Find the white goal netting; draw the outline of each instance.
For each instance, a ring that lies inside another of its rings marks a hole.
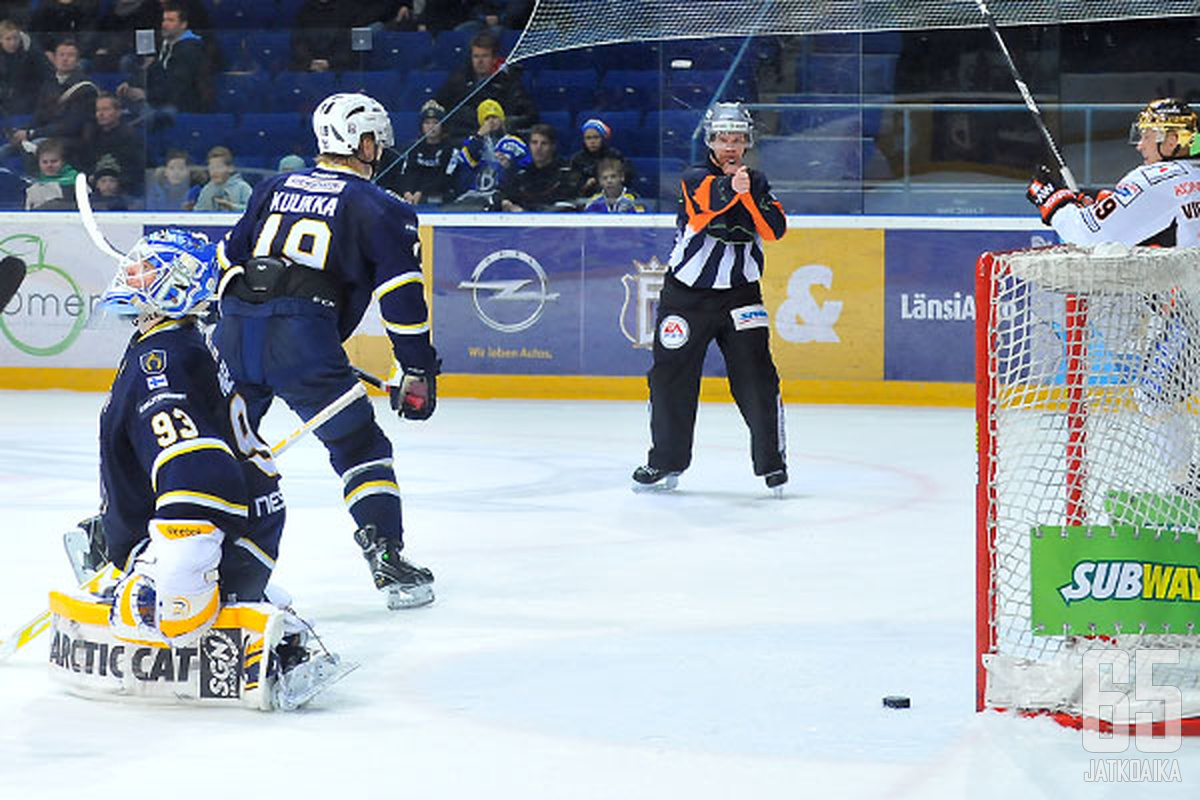
[[[631,3],[608,0],[539,0],[522,35],[508,58],[513,62],[544,53],[605,44],[662,39],[765,35],[787,35],[836,32],[849,33],[919,29],[980,27],[985,23],[976,0],[687,0],[637,0]],[[1146,17],[1194,16],[1197,12],[1196,0],[992,0],[986,4],[1000,26],[1106,21]]]
[[[980,492],[978,502],[980,705],[1081,714],[1082,659],[1088,649],[1179,649],[1179,666],[1154,668],[1154,683],[1178,685],[1183,695],[1183,717],[1200,716],[1200,634],[1189,627],[1140,624],[1133,609],[1122,624],[1048,630],[1034,623],[1032,542],[1043,526],[1091,526],[1109,536],[1114,525],[1195,545],[1200,525],[1200,427],[1197,416],[1200,385],[1200,249],[1125,248],[1110,245],[1092,249],[1067,246],[982,256],[977,272],[977,357]],[[1132,698],[1132,710],[1161,714],[1162,703],[1141,706]]]

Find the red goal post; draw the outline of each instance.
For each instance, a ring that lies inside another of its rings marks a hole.
[[[1095,714],[1084,688],[1084,654],[1095,649],[1130,661],[1138,650],[1163,650],[1179,664],[1152,668],[1155,682],[1179,686],[1184,733],[1200,733],[1200,440],[1197,417],[1200,388],[1200,250],[1109,246],[1086,248],[1067,245],[980,255],[976,272],[976,404],[978,463],[976,503],[976,707],[1050,714],[1071,725]],[[1162,725],[1164,703],[1142,702],[1132,683],[1094,676],[1101,691],[1126,693],[1130,715],[1147,711]]]

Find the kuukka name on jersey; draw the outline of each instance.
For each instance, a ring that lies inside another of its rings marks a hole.
[[[307,194],[300,194],[288,192],[273,192],[270,203],[270,212],[291,213],[303,215],[310,214],[332,217],[336,211],[339,198]]]
[[[1175,602],[1200,602],[1200,567],[1186,564],[1171,564],[1135,561],[1080,561],[1074,566],[1071,583],[1058,588],[1058,593],[1067,604],[1084,600],[1110,601],[1133,600]]]

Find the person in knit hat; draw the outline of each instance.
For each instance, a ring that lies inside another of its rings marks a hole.
[[[510,172],[510,163],[501,159],[497,150],[498,144],[507,138],[504,109],[496,100],[486,99],[478,104],[476,114],[479,127],[476,134],[468,137],[455,152],[447,169],[457,185],[458,193],[453,205],[460,210],[498,210],[500,199],[499,190]]]
[[[626,184],[632,183],[634,178],[631,167],[620,151],[610,145],[612,133],[611,128],[600,118],[589,118],[581,126],[583,147],[571,157],[569,167],[581,178],[578,192],[581,197],[590,198],[601,191],[598,179],[597,168],[601,160],[607,158],[615,158],[623,163]]]

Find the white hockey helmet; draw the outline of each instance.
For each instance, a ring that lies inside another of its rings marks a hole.
[[[104,305],[119,314],[128,315],[151,313],[171,318],[203,313],[218,284],[218,270],[215,245],[201,232],[169,228],[153,232],[140,239],[119,263],[117,271],[102,299]]]
[[[710,144],[714,141],[716,134],[725,132],[746,134],[746,148],[753,147],[753,120],[748,110],[739,103],[735,102],[720,102],[713,105],[706,111],[703,122],[704,126],[706,143]]]
[[[362,135],[369,133],[373,134],[379,151],[394,144],[393,130],[389,116],[382,104],[367,95],[358,93],[335,93],[319,103],[313,115],[313,128],[317,141],[318,153],[341,155],[356,155]]]

